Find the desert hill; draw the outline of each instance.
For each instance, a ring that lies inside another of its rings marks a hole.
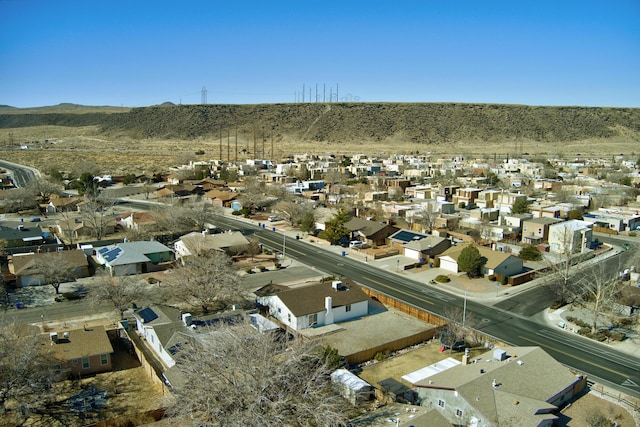
[[[166,139],[187,140],[205,137],[213,139],[237,132],[245,140],[266,138],[284,141],[345,143],[349,142],[390,143],[397,141],[433,145],[446,145],[450,143],[473,143],[509,141],[533,141],[541,143],[556,143],[582,141],[592,139],[602,140],[623,138],[628,142],[640,143],[640,108],[544,107],[517,105],[434,103],[331,103],[232,105],[176,105],[167,103],[157,106],[130,109],[117,107],[89,107],[70,104],[34,109],[0,108],[0,129],[40,126],[66,126],[70,127],[97,126],[100,134],[106,137],[123,137],[135,139]]]

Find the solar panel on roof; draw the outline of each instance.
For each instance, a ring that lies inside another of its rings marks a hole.
[[[102,254],[105,259],[109,262],[113,261],[114,260],[119,256],[122,251],[122,249],[118,247],[115,247],[108,252]]]
[[[139,311],[138,314],[141,318],[143,322],[144,323],[148,323],[158,318],[158,316],[151,308],[147,307]]]

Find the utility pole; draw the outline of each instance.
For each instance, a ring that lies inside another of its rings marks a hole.
[[[237,125],[236,123],[235,134],[235,161],[237,164],[238,160],[238,136]]]

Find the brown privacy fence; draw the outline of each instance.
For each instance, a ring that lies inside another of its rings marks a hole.
[[[372,298],[381,302],[384,306],[389,307],[408,314],[416,318],[437,326],[441,326],[446,324],[446,320],[432,313],[408,304],[386,295],[365,287],[361,287],[366,294]]]

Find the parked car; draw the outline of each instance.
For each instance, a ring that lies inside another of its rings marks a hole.
[[[35,217],[31,219],[31,222],[41,222],[41,218],[39,217]]]
[[[349,247],[352,248],[360,248],[366,245],[366,242],[360,241],[352,241],[349,243]]]
[[[272,215],[268,217],[268,221],[270,222],[274,222],[279,220],[279,217],[275,215]]]

